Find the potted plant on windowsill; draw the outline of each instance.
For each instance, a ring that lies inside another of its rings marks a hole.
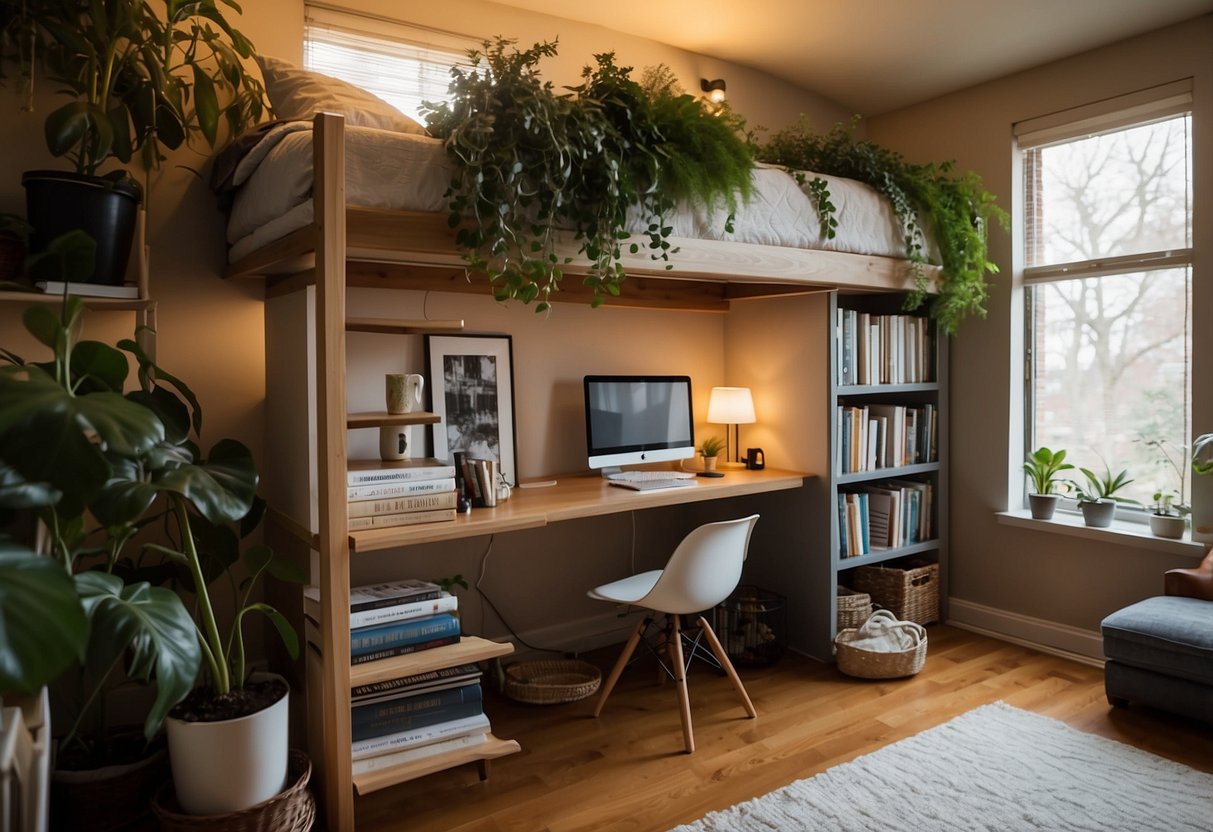
[[[87,3],[76,0],[0,0],[0,60],[26,84],[32,108],[36,79],[49,81],[56,93],[72,99],[47,114],[43,132],[50,154],[70,160],[73,171],[28,171],[22,176],[27,195],[27,218],[33,228],[30,251],[40,252],[50,240],[76,228],[86,231],[98,244],[91,282],[122,283],[142,197],[139,186],[124,169],[103,171],[114,160],[126,166],[134,160],[147,173],[157,168],[164,149],[176,149],[199,135],[213,148],[223,122],[234,133],[256,123],[268,107],[260,80],[246,71],[241,60],[252,58],[253,45],[225,19],[218,0],[167,0],[159,11],[145,0],[111,0]],[[224,4],[240,12],[235,2],[224,0]]]
[[[1079,507],[1082,512],[1085,525],[1092,527],[1109,527],[1114,519],[1116,503],[1134,503],[1135,501],[1116,496],[1116,493],[1133,481],[1128,476],[1127,470],[1122,470],[1113,476],[1106,464],[1103,473],[1098,475],[1090,469],[1079,468],[1086,480],[1086,486],[1074,482]]]
[[[1213,433],[1207,433],[1197,437],[1193,441],[1190,458],[1193,476],[1191,509],[1192,541],[1204,543],[1213,543]]]
[[[1186,516],[1189,512],[1189,508],[1179,501],[1179,494],[1174,491],[1167,492],[1155,491],[1153,495],[1154,507],[1149,519],[1150,532],[1156,536],[1171,539],[1182,539],[1186,527]]]
[[[1063,448],[1055,452],[1043,446],[1030,454],[1024,464],[1023,469],[1030,481],[1032,490],[1028,495],[1031,515],[1034,519],[1048,520],[1052,518],[1060,498],[1059,491],[1068,489],[1069,481],[1062,479],[1059,473],[1075,468],[1072,464],[1065,462],[1067,452]]]

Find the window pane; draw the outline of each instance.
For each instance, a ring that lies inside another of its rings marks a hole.
[[[1190,118],[1186,115],[1025,152],[1025,173],[1027,177],[1027,266],[1035,266],[1073,262],[1105,257],[1189,247],[1191,243],[1190,147]]]
[[[1135,482],[1119,494],[1149,504],[1155,489],[1179,489],[1178,476],[1146,440],[1165,440],[1172,450],[1182,447],[1190,434],[1190,269],[1183,268],[1045,283],[1032,288],[1035,317],[1033,322],[1035,363],[1033,383],[1035,410],[1033,447],[1065,448],[1074,464],[1102,473],[1105,461],[1114,473],[1126,467]]]

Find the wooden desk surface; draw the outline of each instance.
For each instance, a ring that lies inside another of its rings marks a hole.
[[[808,474],[768,469],[760,471],[727,470],[722,478],[696,478],[697,486],[639,491],[609,485],[600,475],[580,473],[555,476],[556,486],[536,488],[514,488],[510,499],[493,508],[475,508],[468,514],[457,515],[455,521],[359,531],[350,533],[350,553],[369,551],[540,527],[556,522],[635,510],[725,498],[801,487]]]

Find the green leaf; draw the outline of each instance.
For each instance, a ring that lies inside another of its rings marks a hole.
[[[214,83],[201,66],[193,65],[195,111],[201,132],[209,145],[213,147],[217,139],[219,115],[219,103]]]
[[[201,660],[201,651],[193,621],[178,595],[170,590],[145,583],[126,585],[115,575],[93,571],[75,575],[76,588],[91,623],[87,662],[94,670],[102,669],[127,654],[126,668],[128,677],[141,681],[155,681],[156,696],[144,723],[144,736],[150,740],[158,731],[169,710],[184,698],[194,686]]]
[[[33,552],[11,541],[0,540],[0,691],[18,690],[30,695],[56,677],[72,663],[83,659],[88,633],[88,622],[72,581],[60,564],[52,559],[38,556]]]
[[[215,524],[238,520],[248,512],[252,505],[258,481],[258,477],[251,453],[243,444],[231,439],[225,439],[214,445],[207,463],[182,466],[169,472],[155,483],[157,490],[180,494],[195,506],[208,521]]]
[[[278,632],[288,653],[292,659],[297,659],[299,655],[299,643],[297,633],[287,619],[272,607],[264,603],[255,603],[250,605],[246,609],[263,613],[271,621]]]

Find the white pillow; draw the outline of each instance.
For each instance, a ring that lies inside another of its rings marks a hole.
[[[427,135],[425,128],[382,99],[360,88],[339,79],[299,67],[283,60],[257,54],[256,59],[261,69],[267,93],[277,118],[288,120],[310,120],[318,111],[340,113],[350,125],[371,127],[406,133]]]

